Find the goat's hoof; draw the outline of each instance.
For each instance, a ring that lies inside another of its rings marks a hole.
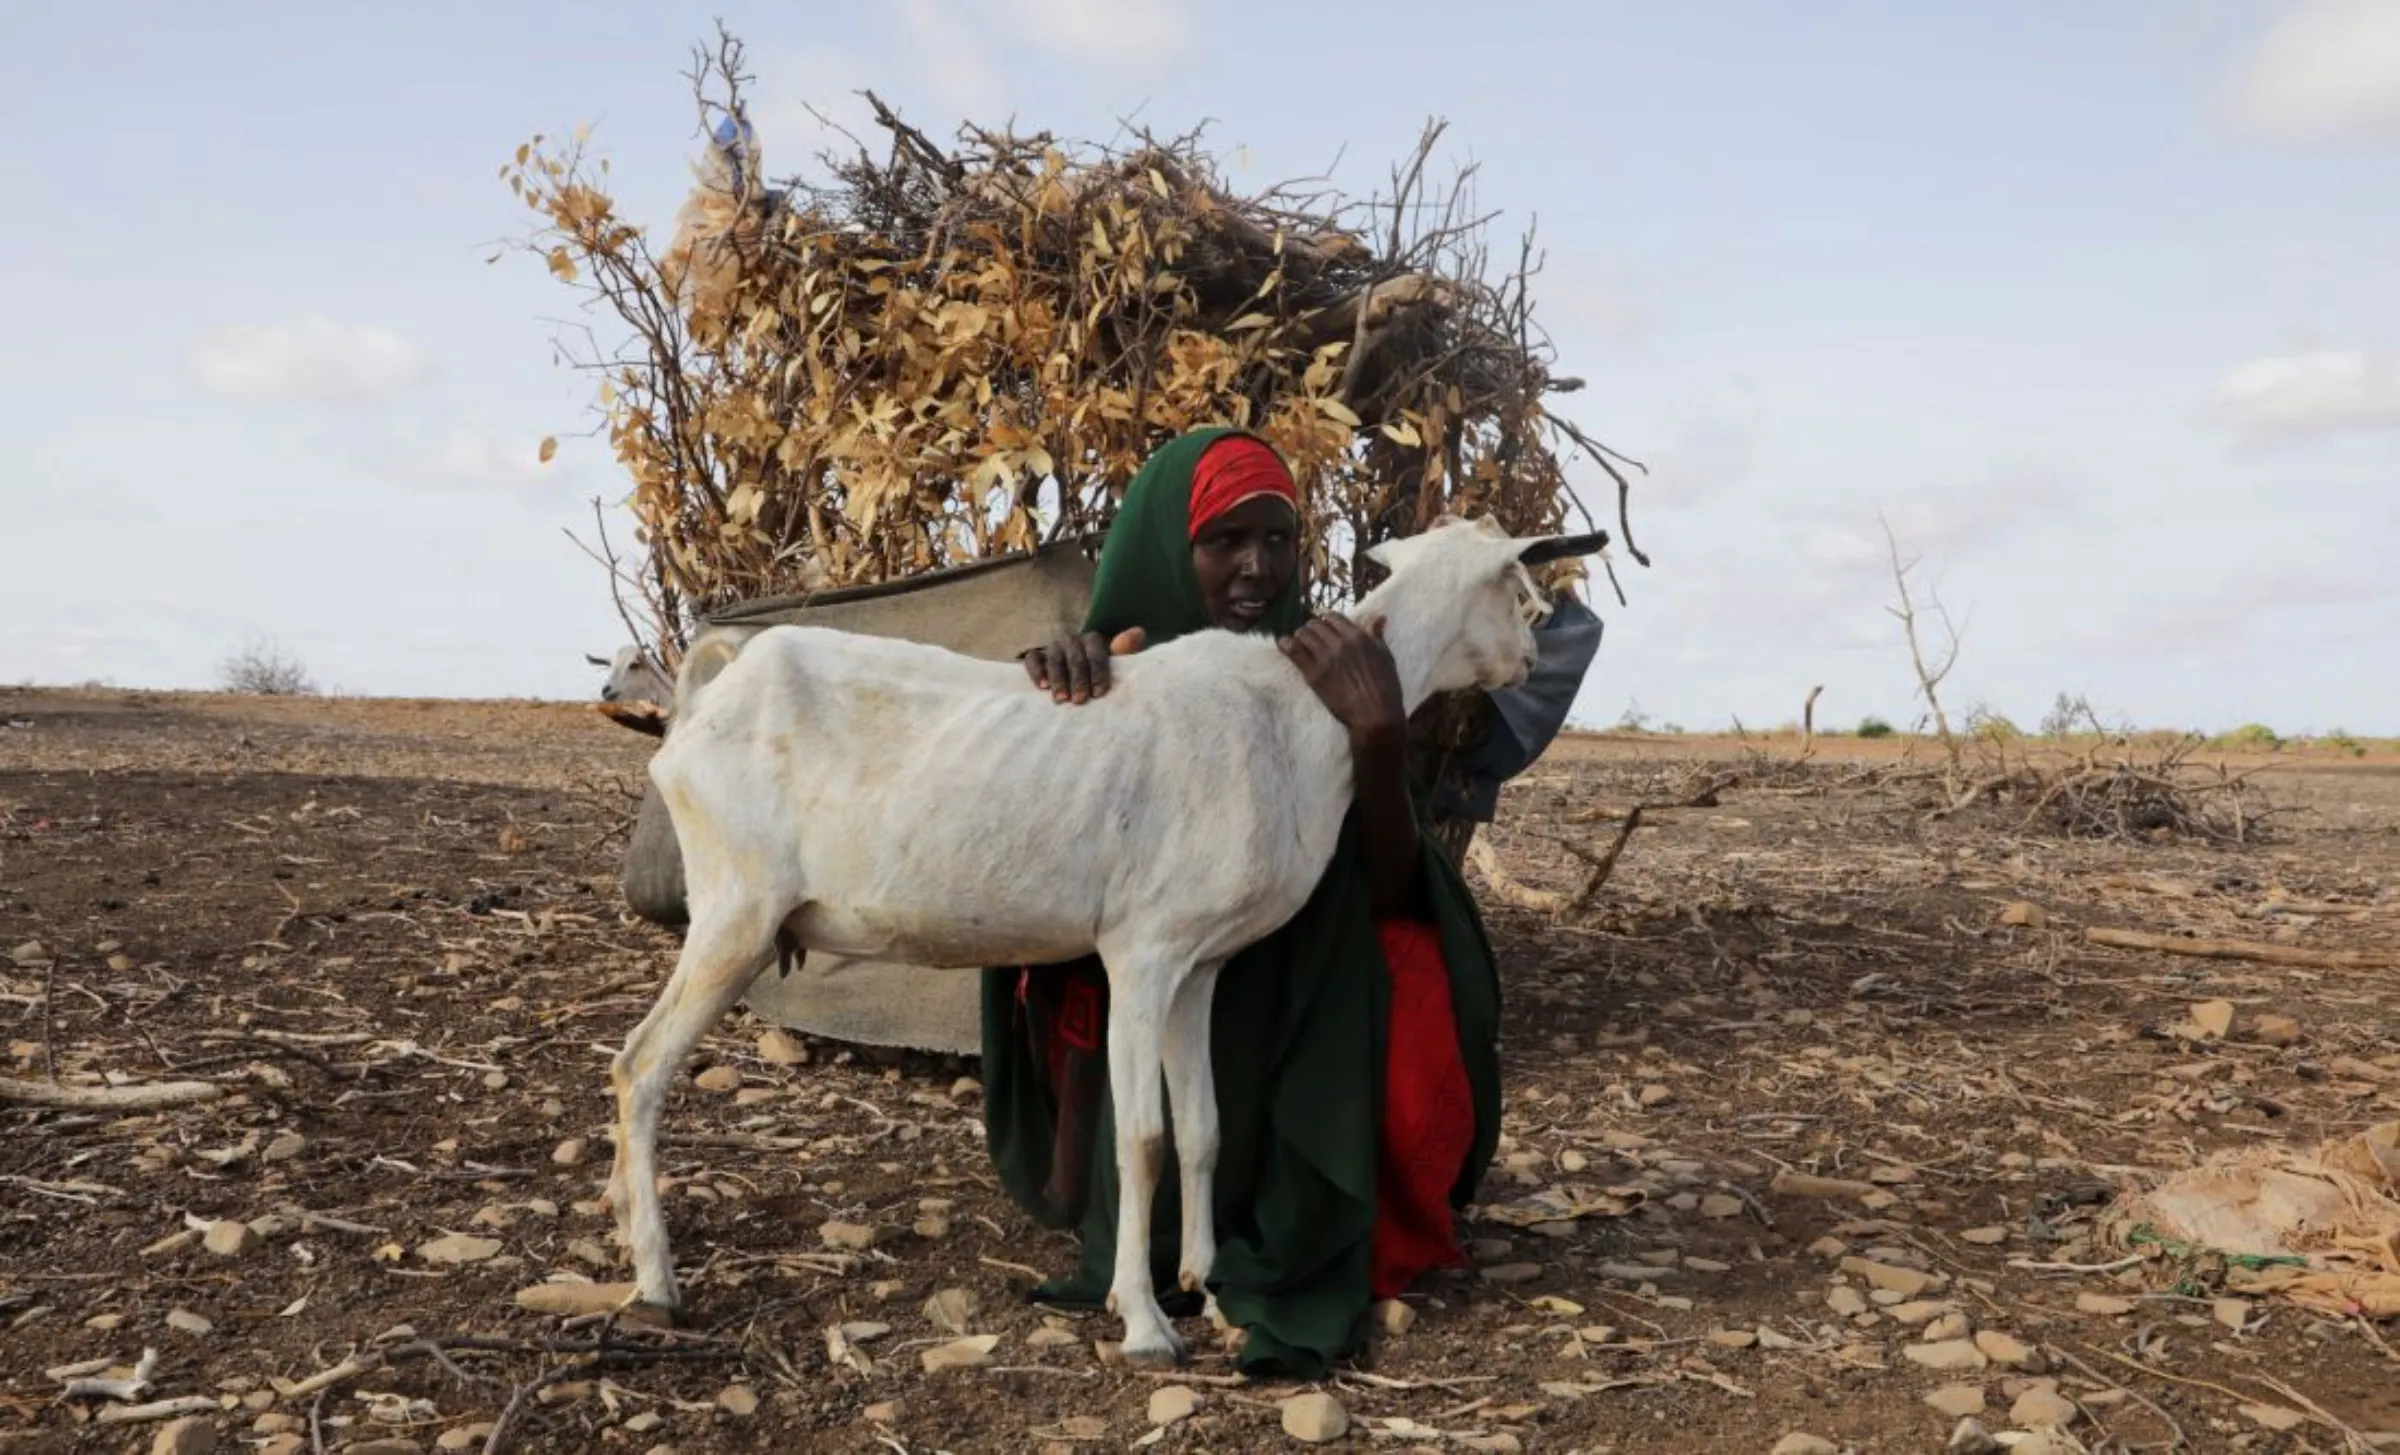
[[[618,1323],[662,1329],[676,1329],[688,1327],[690,1322],[688,1311],[679,1304],[666,1304],[634,1299],[618,1307],[614,1312]]]
[[[1129,1338],[1122,1347],[1122,1359],[1130,1367],[1155,1370],[1173,1369],[1184,1363],[1188,1352],[1184,1341],[1171,1330],[1162,1330],[1155,1338],[1137,1340]]]

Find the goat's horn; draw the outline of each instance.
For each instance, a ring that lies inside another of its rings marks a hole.
[[[1593,554],[1605,548],[1611,539],[1605,530],[1586,534],[1554,537],[1535,541],[1519,552],[1519,561],[1528,566],[1544,564],[1569,557]]]

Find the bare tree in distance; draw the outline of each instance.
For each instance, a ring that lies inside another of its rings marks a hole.
[[[1899,546],[1887,520],[1878,515],[1885,535],[1899,604],[1885,609],[1901,622],[1921,692],[1933,719],[1948,761],[1946,787],[1955,796],[1965,775],[1961,748],[1937,691],[1954,666],[1961,646],[1960,635],[1938,594],[1929,593],[1923,612],[1939,625],[1944,639],[1938,662],[1928,662],[1919,628],[1919,607],[1912,594],[1907,577],[1918,563],[1914,558],[1903,563]]]
[[[262,695],[314,695],[317,689],[304,664],[271,639],[254,639],[220,663],[219,680],[226,691]]]

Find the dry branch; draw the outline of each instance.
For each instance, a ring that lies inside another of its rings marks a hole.
[[[1276,444],[1303,484],[1311,583],[1324,604],[1350,593],[1367,547],[1451,513],[1487,513],[1521,534],[1560,529],[1571,505],[1562,456],[1582,451],[1619,481],[1620,538],[1636,559],[1614,454],[1545,404],[1578,384],[1557,376],[1531,307],[1532,245],[1494,267],[1462,178],[1444,193],[1426,177],[1442,127],[1429,125],[1385,197],[1359,202],[1282,187],[1239,196],[1193,137],[1136,136],[1119,149],[967,126],[949,150],[869,94],[882,144],[820,157],[817,176],[768,182],[747,113],[742,45],[723,33],[689,76],[709,139],[671,244],[657,253],[614,200],[581,138],[522,146],[501,176],[539,219],[525,243],[616,337],[581,327],[559,342],[561,357],[595,377],[612,453],[630,477],[636,558],[600,550],[613,585],[641,595],[653,654],[672,673],[699,618],[736,601],[899,578],[1093,532],[1145,457],[1168,437],[1203,424],[1244,425]],[[1572,582],[1583,568],[1562,562],[1545,584]]]
[[[1486,838],[1479,836],[1468,843],[1467,856],[1494,895],[1515,907],[1542,914],[1556,914],[1570,905],[1569,897],[1557,892],[1524,885],[1509,873]]]
[[[1928,819],[1944,820],[1983,806],[2021,805],[2014,827],[2019,831],[2045,831],[2069,838],[2138,841],[2177,838],[2232,845],[2254,844],[2278,810],[2256,800],[2251,774],[2192,759],[2205,740],[2192,734],[2156,750],[2139,750],[2125,737],[2110,739],[2065,762],[2008,761],[2003,739],[1977,736],[1975,762],[1961,761],[1964,777],[1945,768],[1925,809]],[[1886,775],[1889,784],[1927,783],[1927,774],[1921,771]]]
[[[2254,962],[2314,969],[2364,971],[2400,969],[2400,955],[2360,951],[2327,951],[2252,942],[2193,938],[2090,926],[2084,936],[2087,942],[2115,948],[2146,950],[2193,957]]]
[[[1565,898],[1564,908],[1576,912],[1588,907],[1608,881],[1631,837],[1644,821],[1645,814],[1718,806],[1720,794],[1744,780],[1744,773],[1722,774],[1695,792],[1677,800],[1637,803],[1627,810],[1619,824],[1618,831],[1606,850],[1597,852],[1567,839],[1553,837],[1550,841],[1591,868],[1575,895]],[[1580,814],[1572,822],[1591,821]]]
[[[112,1086],[58,1085],[0,1077],[0,1101],[12,1101],[30,1105],[83,1109],[130,1110],[156,1110],[214,1101],[224,1096],[224,1088],[214,1083],[185,1081]]]
[[[1961,643],[1947,611],[1935,596],[1927,609],[1939,620],[1947,639],[1938,665],[1927,661],[1918,627],[1918,608],[1908,584],[1908,575],[1915,563],[1902,563],[1899,545],[1887,522],[1883,522],[1898,604],[1886,610],[1901,622],[1919,689],[1935,722],[1949,764],[1948,785],[1954,796],[1964,775],[1961,747],[1939,697],[1938,689],[1955,666]]]
[[[164,1421],[194,1415],[219,1413],[221,1407],[216,1399],[206,1396],[184,1396],[138,1405],[111,1405],[103,1407],[96,1416],[96,1423],[103,1426]]]

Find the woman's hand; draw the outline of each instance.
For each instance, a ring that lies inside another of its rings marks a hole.
[[[1112,640],[1094,632],[1061,637],[1047,647],[1035,647],[1018,656],[1035,686],[1049,690],[1056,702],[1080,704],[1107,694],[1110,679],[1109,658],[1139,652],[1147,636],[1138,626],[1121,633]]]
[[[1344,616],[1330,615],[1311,620],[1281,645],[1324,704],[1350,732],[1356,795],[1373,912],[1379,918],[1411,917],[1423,913],[1425,879],[1421,843],[1407,782],[1407,727],[1404,703],[1395,663],[1382,638],[1382,622],[1364,630]]]
[[[1406,715],[1395,662],[1381,638],[1383,624],[1379,619],[1370,631],[1337,614],[1315,617],[1279,644],[1323,703],[1349,731],[1354,743],[1395,740],[1406,732]]]

